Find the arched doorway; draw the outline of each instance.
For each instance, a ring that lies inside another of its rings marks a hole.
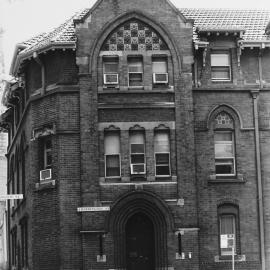
[[[152,222],[145,214],[141,213],[137,213],[130,217],[126,224],[126,256],[127,270],[138,270],[136,269],[145,270],[155,270],[155,255],[154,232],[154,227]]]

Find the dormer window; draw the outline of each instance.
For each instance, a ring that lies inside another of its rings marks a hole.
[[[227,51],[221,51],[217,52],[212,52],[211,55],[211,75],[212,81],[230,81],[231,79],[231,68],[230,53]]]
[[[104,85],[113,87],[114,86],[119,84],[119,73],[118,69],[119,65],[119,58],[117,57],[104,57],[103,60],[103,77]]]

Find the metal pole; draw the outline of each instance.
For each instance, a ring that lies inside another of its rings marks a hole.
[[[232,270],[234,270],[234,244],[232,247]]]

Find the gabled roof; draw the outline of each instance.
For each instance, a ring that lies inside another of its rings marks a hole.
[[[193,37],[194,41],[199,41],[197,30],[204,31],[243,31],[244,33],[242,37],[243,42],[270,41],[270,37],[265,32],[266,28],[270,21],[270,10],[242,10],[220,9],[200,9],[184,8],[178,10],[188,19],[194,20],[194,32]],[[41,53],[47,50],[59,48],[67,48],[76,49],[76,41],[74,21],[79,21],[85,17],[89,13],[90,9],[84,9],[76,14],[61,25],[50,32],[41,34],[26,41],[18,44],[12,63],[11,72],[13,72],[13,68],[17,66],[18,62],[32,56],[33,52]]]
[[[211,29],[209,30],[218,29],[244,29],[243,41],[255,41],[270,40],[266,33],[265,34],[266,27],[270,20],[270,10],[242,10],[220,9],[193,9],[185,8],[179,10],[186,18],[194,20],[194,29],[198,28],[201,29]],[[194,31],[194,40],[198,40],[198,37],[196,31]]]

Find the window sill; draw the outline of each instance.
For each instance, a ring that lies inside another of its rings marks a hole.
[[[219,263],[222,262],[220,263],[225,262],[231,262],[232,260],[232,256],[224,256],[218,255],[214,257],[214,261]],[[246,260],[246,256],[244,255],[235,255],[234,258],[235,262],[245,262]]]
[[[107,88],[98,91],[98,94],[104,94],[119,93],[123,94],[138,93],[173,93],[174,91],[174,89],[172,88],[166,88],[168,87],[164,88],[154,89],[150,90],[134,88],[125,89],[125,90],[110,88],[111,89]]]
[[[54,189],[56,186],[56,181],[54,180],[47,180],[42,182],[36,183],[35,187],[35,191],[39,191],[49,189]]]
[[[212,175],[211,174],[208,180],[208,183],[244,183],[247,182],[245,181],[242,174],[238,174],[235,176],[219,176],[215,174]]]

